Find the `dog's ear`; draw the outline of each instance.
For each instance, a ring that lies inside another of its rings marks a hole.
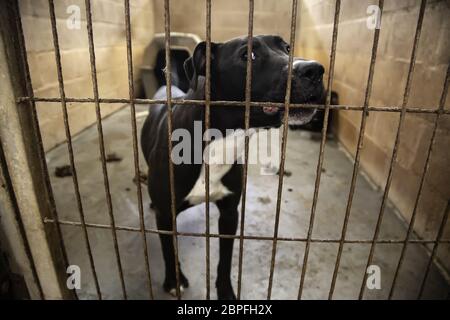
[[[198,43],[196,47],[192,56],[185,60],[184,67],[186,75],[190,82],[190,85],[193,90],[196,90],[197,86],[197,82],[198,76],[205,76],[206,70],[206,41],[201,41],[203,42]],[[211,64],[214,60],[215,56],[218,45],[219,44],[211,42]]]
[[[197,77],[195,71],[192,57],[190,57],[186,59],[184,63],[184,68],[186,76],[189,81],[190,85],[190,87],[194,89],[193,86],[194,76],[195,78]],[[195,85],[196,87],[196,84]]]

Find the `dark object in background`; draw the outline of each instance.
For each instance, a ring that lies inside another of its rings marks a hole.
[[[60,178],[65,177],[72,176],[72,170],[70,166],[71,165],[65,165],[57,167],[56,167],[54,172],[55,176]]]
[[[287,170],[284,170],[284,176],[288,177],[292,176],[292,172]],[[276,174],[276,175],[280,175],[280,171],[278,170]]]
[[[31,299],[23,276],[15,273],[11,272],[7,255],[0,248],[0,300],[8,300],[27,299]]]
[[[0,250],[0,300],[11,299],[13,299],[12,288],[9,269],[4,254]]]
[[[303,130],[315,132],[321,132],[323,127],[325,110],[321,109],[316,112],[313,118],[309,123],[302,125],[289,125],[290,130]],[[339,105],[339,97],[337,92],[333,91],[331,93],[331,98],[330,105]],[[333,110],[330,110],[328,122],[328,126],[327,131],[329,134],[331,126],[333,114]],[[325,104],[326,94],[325,97],[321,104]]]
[[[137,184],[139,180],[139,183],[146,185],[148,184],[148,178],[147,174],[140,172],[139,178],[136,177],[136,175],[133,179],[133,183]]]
[[[122,161],[122,158],[115,153],[113,152],[114,153],[107,154],[106,158],[106,162],[118,162]]]
[[[170,49],[171,65],[171,84],[177,87],[183,91],[183,92],[187,92],[189,89],[189,81],[186,76],[184,69],[184,61],[189,58],[189,54],[186,50]],[[156,64],[154,70],[155,76],[158,83],[158,87],[165,86],[166,82],[164,70],[166,65],[165,60],[165,50],[163,49],[158,52],[156,60]]]

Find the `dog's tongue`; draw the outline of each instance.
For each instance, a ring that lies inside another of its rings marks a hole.
[[[271,115],[277,113],[279,109],[278,107],[268,106],[264,106],[266,107],[263,107],[264,114],[265,113],[269,115]]]

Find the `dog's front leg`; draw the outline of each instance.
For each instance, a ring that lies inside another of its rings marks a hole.
[[[165,280],[163,286],[164,290],[174,296],[176,296],[176,288],[177,284],[176,279],[175,256],[173,242],[173,235],[159,234],[165,265]],[[156,214],[157,225],[159,230],[173,231],[172,222],[172,218],[170,212],[160,212],[159,210],[155,210]],[[179,268],[180,274],[180,288],[181,294],[189,285],[188,280],[181,271],[181,267]]]
[[[220,238],[220,257],[217,270],[217,278],[216,282],[217,294],[219,300],[234,300],[236,299],[230,279],[232,256],[234,239]],[[220,212],[219,225],[219,234],[235,235],[236,233],[238,222],[238,214],[237,205],[230,206],[226,201],[218,201],[217,204]]]

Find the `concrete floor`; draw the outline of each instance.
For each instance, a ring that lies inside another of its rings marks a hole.
[[[279,232],[279,237],[306,237],[314,187],[316,162],[318,157],[319,140],[311,138],[309,133],[290,130],[287,149],[286,168],[293,174],[285,178]],[[134,173],[129,107],[103,120],[106,151],[122,157],[122,161],[107,163],[116,225],[139,227],[136,187],[132,180]],[[324,166],[313,234],[314,238],[339,239],[342,226],[353,164],[334,140],[326,145]],[[96,127],[94,126],[73,138],[75,156],[86,221],[90,223],[109,224],[99,153]],[[246,235],[273,236],[278,176],[260,175],[258,168],[251,166],[249,172],[245,231]],[[244,245],[242,299],[265,299],[268,283],[272,241],[245,240]],[[278,241],[272,299],[296,299],[297,295],[305,243]],[[381,192],[374,190],[363,176],[359,175],[347,232],[347,239],[371,239],[381,202]],[[119,244],[129,299],[147,299],[148,295],[141,236],[138,232],[118,231]],[[121,299],[121,290],[110,230],[90,228],[89,234],[102,293],[105,299]],[[312,243],[310,253],[303,297],[307,299],[327,299],[338,246],[333,243]],[[179,251],[183,270],[191,285],[184,295],[184,299],[203,299],[205,295],[205,239],[196,237],[179,237]],[[370,244],[345,244],[334,296],[335,299],[355,299],[358,295]],[[80,221],[71,177],[58,178],[53,175],[54,167],[69,164],[66,145],[61,145],[47,154],[52,183],[60,220]],[[429,255],[420,244],[409,245],[394,297],[400,299],[415,299]],[[79,265],[82,271],[82,287],[78,295],[83,299],[96,299],[95,292],[81,228],[74,226],[63,226],[64,239],[67,247],[70,263]],[[376,248],[374,262],[381,270],[381,290],[366,290],[366,299],[383,299],[387,297],[401,248],[400,244],[379,244]],[[172,299],[162,290],[164,271],[158,235],[147,234],[154,294],[156,299]],[[184,232],[205,232],[204,204],[182,213],[178,218],[178,230]],[[404,224],[388,206],[380,234],[380,239],[403,239],[406,231]],[[425,298],[446,298],[450,288],[434,265],[426,287]],[[215,273],[218,256],[218,239],[211,239],[211,278],[212,298],[215,298]],[[146,228],[156,228],[154,214],[149,208],[148,192],[143,187]],[[232,279],[236,290],[238,263],[238,242],[235,242]],[[217,232],[218,210],[211,204],[211,232]],[[142,125],[147,106],[138,106],[138,124]],[[146,165],[140,152],[141,171],[146,172]]]

